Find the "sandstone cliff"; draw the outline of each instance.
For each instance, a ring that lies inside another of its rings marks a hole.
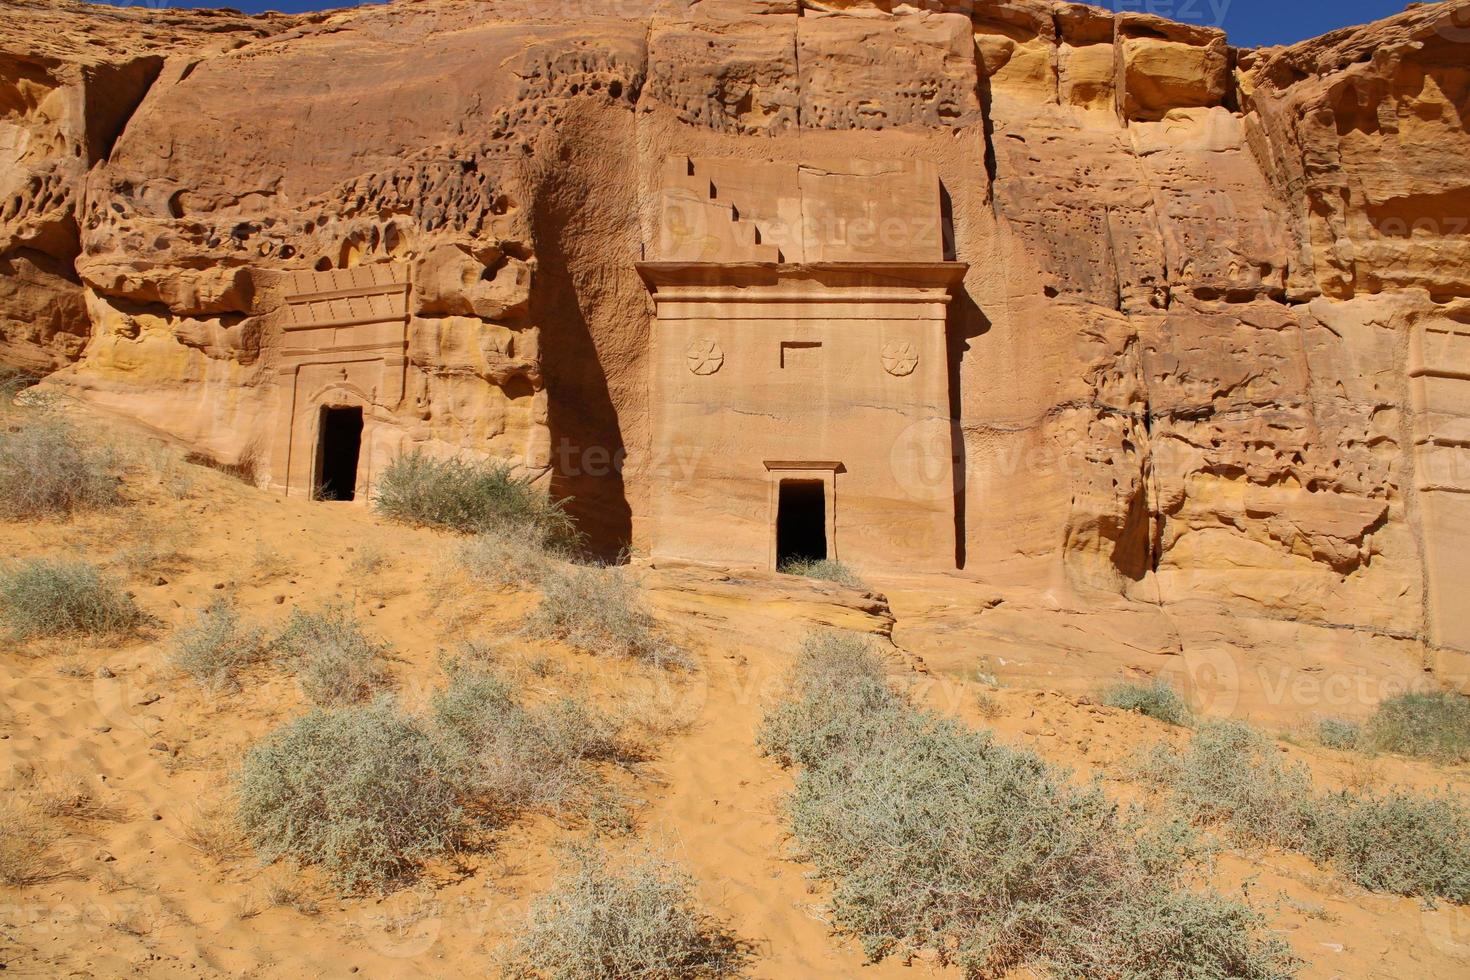
[[[388,434],[371,452],[473,450],[512,460],[574,502],[593,543],[608,553],[645,541],[650,508],[648,338],[653,306],[633,264],[658,234],[657,196],[665,161],[676,156],[755,160],[924,159],[940,170],[954,258],[970,266],[950,324],[961,559],[966,574],[1157,606],[1350,630],[1381,655],[1414,661],[1427,645],[1470,649],[1470,610],[1457,609],[1470,533],[1470,407],[1464,366],[1470,338],[1470,1],[1433,4],[1286,49],[1236,50],[1219,31],[1048,0],[617,0],[415,0],[305,17],[113,10],[57,0],[0,0],[8,30],[0,40],[0,361],[55,373],[54,382],[230,463],[255,454],[263,482],[290,483],[271,441],[283,371],[299,371],[291,331],[404,315],[403,357],[348,379]],[[1168,627],[1141,648],[1178,651]]]

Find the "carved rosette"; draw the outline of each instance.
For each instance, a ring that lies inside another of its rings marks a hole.
[[[686,360],[690,371],[697,375],[712,375],[720,369],[724,360],[724,353],[717,341],[712,338],[700,338],[691,342],[686,351]]]
[[[905,341],[894,341],[884,345],[881,352],[881,360],[884,370],[895,377],[901,377],[909,375],[916,369],[919,358],[918,352],[914,345]]]

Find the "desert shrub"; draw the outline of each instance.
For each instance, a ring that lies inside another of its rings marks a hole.
[[[461,544],[455,551],[455,560],[476,582],[495,588],[513,588],[539,585],[552,568],[553,556],[531,530],[513,530],[480,533]]]
[[[815,765],[850,747],[852,741],[868,737],[867,727],[889,723],[889,714],[906,708],[902,700],[888,687],[884,666],[871,639],[859,634],[826,631],[809,633],[804,639],[791,678],[790,696],[768,710],[757,738],[762,751],[784,765]]]
[[[235,688],[239,671],[265,658],[270,650],[259,628],[242,624],[239,616],[230,601],[218,598],[198,613],[194,625],[179,632],[175,637],[173,659],[175,666],[208,688]]]
[[[1352,750],[1359,746],[1362,735],[1362,726],[1352,720],[1333,717],[1324,717],[1317,720],[1315,728],[1315,734],[1317,742],[1325,747],[1338,750]]]
[[[374,505],[385,517],[407,523],[442,528],[465,533],[531,529],[543,544],[552,547],[572,547],[579,537],[562,501],[552,500],[527,478],[515,475],[508,464],[460,459],[436,459],[416,451],[396,458],[384,471],[374,488]]]
[[[542,599],[525,623],[524,632],[533,637],[560,641],[586,653],[634,658],[662,667],[688,667],[691,661],[685,652],[659,634],[652,617],[644,606],[638,583],[620,569],[585,566],[561,566],[551,569],[542,581]]]
[[[1365,748],[1427,758],[1444,763],[1470,762],[1470,698],[1451,692],[1411,692],[1383,701],[1364,728],[1362,744]]]
[[[0,519],[19,520],[50,516],[67,516],[79,510],[116,504],[120,499],[119,480],[110,471],[110,463],[104,455],[86,445],[71,423],[49,411],[30,410],[0,420],[0,497]]]
[[[1338,793],[1320,797],[1314,804],[1315,819],[1306,852],[1316,860],[1333,866],[1352,881],[1368,889],[1399,894],[1448,898],[1459,903],[1470,902],[1470,814],[1458,798],[1438,793],[1425,794],[1397,790],[1382,794]]]
[[[359,622],[346,606],[328,606],[317,612],[293,609],[285,630],[276,642],[276,648],[290,659],[303,691],[313,703],[325,706],[340,706],[364,701],[388,685],[389,678],[382,662],[390,647],[365,635]]]
[[[16,639],[57,636],[127,634],[147,623],[147,618],[130,597],[92,565],[84,561],[57,559],[32,559],[0,569],[0,616]]]
[[[1111,686],[1103,693],[1103,702],[1112,707],[1135,712],[1171,725],[1184,726],[1191,724],[1191,712],[1183,697],[1167,682],[1157,679],[1147,684],[1125,682]]]
[[[418,720],[400,714],[388,700],[368,705],[313,712],[274,731],[249,751],[237,776],[238,815],[248,840],[266,862],[289,856],[304,865],[320,865],[342,887],[383,889],[413,874],[423,860],[458,850],[468,826],[440,744]]]
[[[1186,749],[1156,747],[1143,772],[1172,791],[1177,804],[1196,822],[1222,825],[1234,838],[1248,844],[1265,844],[1303,852],[1367,889],[1410,895],[1470,900],[1470,813],[1460,800],[1443,794],[1347,792],[1316,794],[1305,766],[1283,762],[1276,745],[1262,734],[1239,722],[1216,722],[1203,726]]]
[[[432,698],[431,715],[456,779],[476,813],[496,824],[507,821],[527,809],[559,810],[594,799],[603,781],[590,763],[623,757],[615,725],[589,705],[571,698],[535,708],[523,704],[510,684],[489,670],[449,663],[449,683]]]
[[[1184,750],[1163,745],[1155,747],[1140,773],[1145,779],[1170,789],[1194,822],[1225,825],[1241,842],[1298,849],[1305,844],[1313,817],[1311,804],[1312,784],[1306,766],[1285,763],[1275,742],[1247,724],[1233,721],[1214,721],[1203,724]]]
[[[854,571],[839,561],[824,559],[819,560],[803,559],[792,559],[783,563],[778,569],[781,573],[832,582],[851,587],[860,587],[864,584]]]
[[[615,869],[601,853],[585,849],[576,856],[575,866],[535,903],[521,938],[502,955],[506,976],[518,980],[709,980],[740,975],[748,956],[748,948],[723,925],[700,908],[694,895],[694,881],[685,871],[658,857],[647,856]]]
[[[795,839],[820,876],[833,882],[832,913],[837,926],[857,936],[872,959],[928,952],[974,976],[998,975],[1025,963],[1056,976],[1203,977],[1282,977],[1292,963],[1283,944],[1264,935],[1260,918],[1246,907],[1214,894],[1187,890],[1189,836],[1173,825],[1156,831],[1117,809],[1096,786],[1080,787],[1032,753],[1000,746],[988,735],[912,707],[882,684],[880,665],[872,652],[850,638],[820,635],[807,639],[793,679],[793,699],[768,716],[760,741],[770,754],[804,765],[785,810]]]

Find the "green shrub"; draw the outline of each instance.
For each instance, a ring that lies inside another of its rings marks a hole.
[[[420,722],[398,713],[388,700],[373,704],[330,711],[317,710],[274,731],[248,752],[237,777],[239,817],[247,838],[266,862],[289,856],[304,865],[321,865],[341,887],[383,889],[412,875],[423,860],[458,850],[469,826],[440,746]]]
[[[694,896],[694,881],[685,871],[651,855],[615,870],[601,853],[584,849],[577,855],[575,867],[535,903],[521,938],[502,955],[506,977],[518,980],[709,980],[740,975],[750,952],[725,926],[701,910]]]
[[[1154,832],[1113,805],[1097,786],[1078,787],[1034,754],[997,745],[990,736],[910,706],[882,683],[881,664],[863,641],[820,634],[807,639],[794,675],[792,700],[769,715],[760,739],[769,754],[804,765],[786,809],[794,837],[821,877],[833,882],[832,913],[837,926],[858,936],[871,959],[932,952],[941,964],[958,964],[971,976],[997,975],[1024,964],[1063,977],[1283,977],[1292,969],[1285,945],[1264,935],[1260,917],[1235,901],[1187,890],[1189,837],[1174,826]]]
[[[1470,698],[1451,692],[1429,693],[1407,693],[1382,702],[1363,730],[1363,746],[1371,750],[1392,752],[1427,758],[1444,763],[1470,762]]]
[[[1315,733],[1318,743],[1325,747],[1338,750],[1351,750],[1359,747],[1362,735],[1362,726],[1351,720],[1332,717],[1325,717],[1317,720]]]
[[[622,758],[624,754],[614,723],[583,702],[569,698],[541,708],[523,705],[509,684],[491,671],[449,663],[449,683],[433,696],[430,713],[458,782],[478,815],[492,823],[505,823],[527,809],[558,811],[592,802],[603,782],[591,763]]]
[[[467,533],[532,531],[542,544],[554,548],[571,548],[579,537],[562,501],[551,500],[527,478],[514,475],[508,464],[457,459],[436,459],[416,451],[396,458],[385,470],[375,486],[374,505],[381,514],[398,521]]]
[[[70,423],[48,411],[28,410],[11,417],[0,417],[0,519],[20,520],[51,516],[67,516],[79,510],[116,504],[120,499],[120,484],[104,455],[88,447]]]
[[[583,566],[564,566],[551,569],[542,581],[542,600],[525,623],[524,632],[536,638],[558,640],[586,653],[633,658],[664,667],[687,667],[692,663],[687,653],[660,635],[643,603],[639,584],[620,569]]]
[[[1283,762],[1277,744],[1240,722],[1215,722],[1202,726],[1186,749],[1156,748],[1144,768],[1144,775],[1172,791],[1175,800],[1195,822],[1223,825],[1235,839],[1247,844],[1276,846],[1305,853],[1366,888],[1403,894],[1470,900],[1470,815],[1459,800],[1443,795],[1395,791],[1384,795],[1362,792],[1316,794],[1305,766]]]
[[[1117,684],[1107,689],[1103,695],[1103,703],[1115,708],[1135,712],[1171,725],[1186,726],[1192,724],[1192,714],[1183,697],[1169,684],[1161,679],[1147,684],[1126,682]]]
[[[207,687],[217,689],[238,687],[237,675],[239,671],[264,659],[269,654],[269,648],[259,628],[243,625],[232,604],[226,599],[216,599],[198,614],[194,625],[179,632],[175,638],[173,660],[175,666]]]
[[[290,659],[304,693],[315,705],[340,706],[367,700],[390,683],[382,660],[391,647],[367,637],[349,607],[328,605],[320,613],[294,609],[282,634],[276,643],[276,648]]]
[[[148,618],[135,604],[132,598],[87,562],[58,559],[32,559],[0,568],[0,620],[5,622],[13,638],[20,640],[54,636],[129,634],[148,622]]]
[[[833,560],[790,559],[782,564],[778,569],[781,573],[832,582],[851,587],[862,587],[863,583],[854,571],[839,561]]]

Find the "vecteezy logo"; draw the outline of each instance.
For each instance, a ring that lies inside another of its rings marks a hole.
[[[1236,711],[1240,697],[1240,673],[1235,652],[1224,648],[1186,649],[1183,655],[1185,673],[1184,684],[1193,706],[1198,713],[1229,717]]]
[[[907,426],[894,441],[890,455],[891,472],[897,484],[909,498],[918,501],[940,501],[953,496],[955,490],[954,477],[954,431],[957,424],[945,418],[930,418]]]
[[[716,210],[715,206],[695,200],[665,199],[662,211],[661,259],[683,261],[708,261],[718,258],[722,249],[721,239],[710,232],[711,213]]]

